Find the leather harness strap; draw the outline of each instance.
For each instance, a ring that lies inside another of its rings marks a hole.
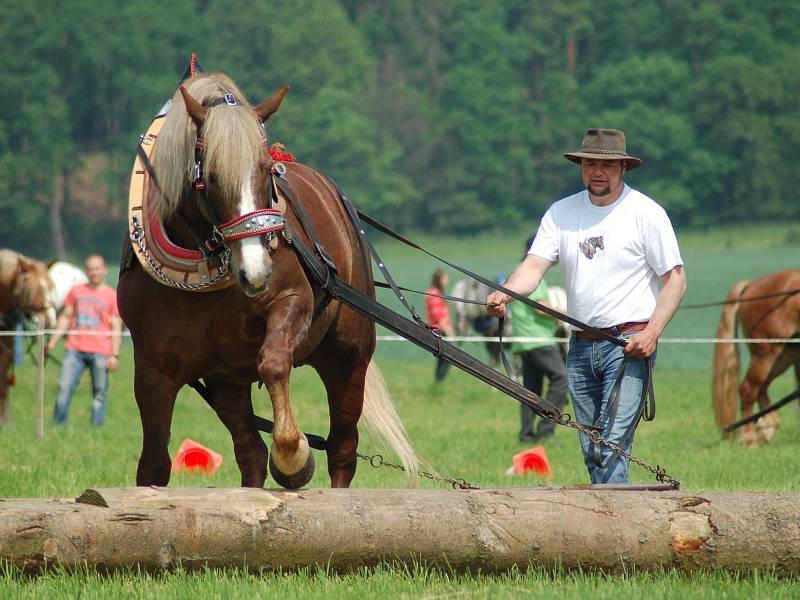
[[[605,328],[599,330],[609,335],[618,336],[624,334],[638,332],[644,330],[649,322],[627,322],[622,324],[607,328]],[[576,339],[583,340],[601,341],[603,339],[596,335],[591,331],[574,331],[573,334]]]

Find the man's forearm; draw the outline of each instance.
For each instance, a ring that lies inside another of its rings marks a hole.
[[[686,280],[684,270],[682,266],[677,266],[664,277],[664,284],[658,296],[655,309],[651,317],[648,327],[653,329],[659,337],[666,326],[674,315],[686,291]]]
[[[121,345],[122,322],[118,319],[114,319],[111,324],[111,328],[112,336],[111,340],[112,344],[112,355],[119,356]]]
[[[533,255],[528,255],[524,261],[517,267],[503,286],[523,296],[529,296],[539,285],[546,271],[553,263],[543,258]]]

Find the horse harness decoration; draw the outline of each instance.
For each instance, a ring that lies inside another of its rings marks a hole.
[[[196,199],[198,209],[211,227],[211,235],[202,240],[176,211],[175,217],[194,240],[197,250],[179,247],[169,239],[152,200],[148,198],[148,186],[152,184],[158,189],[158,181],[150,159],[155,143],[164,121],[164,114],[155,117],[147,132],[141,136],[133,169],[129,197],[129,233],[133,248],[142,266],[155,280],[164,285],[191,292],[215,291],[229,287],[234,284],[229,268],[230,252],[226,242],[251,237],[265,237],[271,251],[278,245],[277,234],[284,230],[286,202],[279,194],[273,175],[286,173],[286,166],[281,162],[274,162],[270,176],[270,208],[259,209],[222,222],[209,198],[204,177],[203,154],[206,147],[205,141],[198,133],[195,145],[195,166],[191,189]],[[208,102],[207,109],[220,105],[235,106],[240,105],[231,93]],[[266,137],[262,143],[266,151]]]

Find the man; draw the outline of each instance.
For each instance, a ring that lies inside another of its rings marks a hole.
[[[545,376],[548,381],[547,400],[562,411],[566,402],[567,383],[566,366],[561,352],[554,341],[536,341],[516,342],[512,343],[512,352],[518,355],[520,360],[524,387],[538,395],[542,394]],[[514,337],[547,338],[554,338],[558,325],[556,318],[518,301],[511,308]],[[534,411],[525,404],[520,404],[521,426],[519,437],[520,442],[540,442],[553,435],[556,422],[541,418],[534,432]],[[535,291],[529,295],[530,299],[547,306],[549,295],[547,286],[543,278]],[[527,239],[524,250],[526,254],[531,247],[534,237]]]
[[[655,357],[658,339],[675,312],[685,292],[686,280],[677,240],[666,212],[653,200],[623,183],[625,173],[641,165],[642,160],[627,154],[624,132],[611,129],[587,129],[580,151],[563,154],[567,159],[579,164],[585,190],[556,202],[545,214],[528,255],[511,276],[505,287],[526,296],[536,289],[545,272],[557,262],[561,263],[571,316],[589,325],[626,340],[624,348],[598,338],[587,332],[574,330],[567,359],[568,382],[577,422],[598,427],[603,438],[621,445],[630,453],[641,394],[646,377],[647,359]],[[592,483],[623,483],[628,481],[628,460],[601,445],[595,448],[586,434],[580,433],[580,441]],[[502,316],[511,297],[497,291],[487,297],[490,313]],[[607,411],[614,385],[624,363],[624,375],[619,392],[617,410]]]
[[[116,370],[118,364],[122,323],[117,308],[115,290],[106,284],[107,269],[104,259],[98,255],[93,255],[86,260],[86,269],[89,282],[73,287],[68,294],[56,327],[57,331],[48,342],[47,351],[52,352],[65,330],[87,332],[69,334],[60,375],[53,420],[61,426],[66,423],[72,398],[85,368],[90,368],[93,392],[91,423],[97,426],[104,424],[108,391],[108,372]]]

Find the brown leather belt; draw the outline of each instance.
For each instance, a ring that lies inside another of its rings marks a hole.
[[[599,330],[613,336],[618,336],[627,333],[642,331],[648,325],[649,321],[644,322],[629,322],[607,328],[602,328]],[[597,341],[603,339],[590,331],[575,331],[573,333],[576,339]]]

